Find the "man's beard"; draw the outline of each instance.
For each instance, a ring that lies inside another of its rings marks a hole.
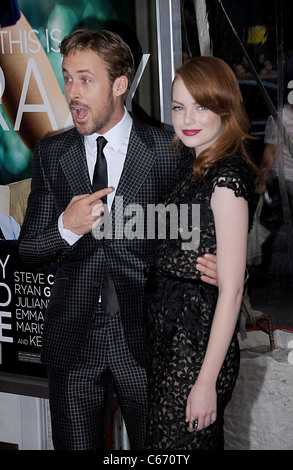
[[[76,122],[74,115],[73,118],[76,127],[80,134],[85,135],[90,135],[94,133],[98,133],[102,130],[109,127],[109,123],[111,122],[114,111],[114,101],[112,96],[109,92],[107,106],[104,110],[99,113],[93,114],[88,107],[90,116],[92,116],[92,123],[85,122],[85,123],[80,122]]]

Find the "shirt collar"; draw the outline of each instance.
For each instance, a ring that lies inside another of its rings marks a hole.
[[[112,128],[104,134],[104,136],[108,142],[115,151],[118,151],[123,142],[125,138],[129,136],[131,130],[132,122],[132,118],[125,107],[125,112],[123,118]],[[85,139],[87,139],[91,146],[96,149],[96,139],[101,135],[97,133],[85,136]]]

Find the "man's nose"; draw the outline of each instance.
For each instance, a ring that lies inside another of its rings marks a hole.
[[[79,83],[75,81],[72,81],[71,84],[69,92],[69,96],[70,100],[75,100],[79,98],[81,98],[82,94],[81,91],[81,87]]]

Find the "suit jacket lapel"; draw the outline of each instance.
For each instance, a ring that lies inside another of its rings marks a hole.
[[[72,144],[69,148],[67,152],[60,158],[60,164],[63,170],[65,177],[68,181],[72,189],[74,195],[90,193],[92,192],[92,189],[87,166],[86,157],[83,139],[81,135],[77,134],[77,138],[75,137]]]
[[[72,137],[72,144],[69,146],[68,151],[61,156],[59,161],[63,171],[64,175],[72,189],[73,195],[88,194],[92,193],[92,188],[88,171],[83,137],[76,131]],[[83,236],[79,242],[75,245],[75,249],[71,254],[72,256],[85,257],[92,251],[96,249],[97,240],[93,237],[91,231]]]
[[[128,204],[134,200],[137,193],[144,182],[152,167],[156,159],[157,155],[146,141],[143,140],[136,131],[136,126],[134,122],[130,137],[127,154],[123,170],[118,187],[116,192],[116,196],[123,196],[124,204]]]
[[[130,136],[128,148],[123,170],[112,207],[112,214],[111,219],[112,227],[116,226],[115,233],[119,228],[116,225],[123,221],[124,207],[134,201],[136,195],[149,173],[155,161],[157,156],[151,147],[152,141],[148,141],[139,135],[139,127],[134,118],[133,127]],[[123,203],[118,202],[118,197],[123,197]],[[119,229],[123,230],[123,226]]]

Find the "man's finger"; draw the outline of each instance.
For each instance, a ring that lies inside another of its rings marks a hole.
[[[198,262],[199,261],[203,264],[207,266],[212,266],[216,265],[216,255],[209,253],[205,253],[203,257],[198,258]]]
[[[103,215],[104,211],[103,203],[98,203],[93,206],[92,212],[92,216],[95,217],[101,217]]]
[[[114,190],[114,188],[112,187],[108,187],[101,190],[99,190],[90,195],[92,200],[90,201],[92,202],[102,198],[103,197],[113,192]]]
[[[212,277],[217,278],[217,272],[216,263],[198,261],[196,268],[201,272]]]
[[[206,283],[211,285],[218,286],[218,280],[209,276],[205,275],[201,275],[201,280]]]

